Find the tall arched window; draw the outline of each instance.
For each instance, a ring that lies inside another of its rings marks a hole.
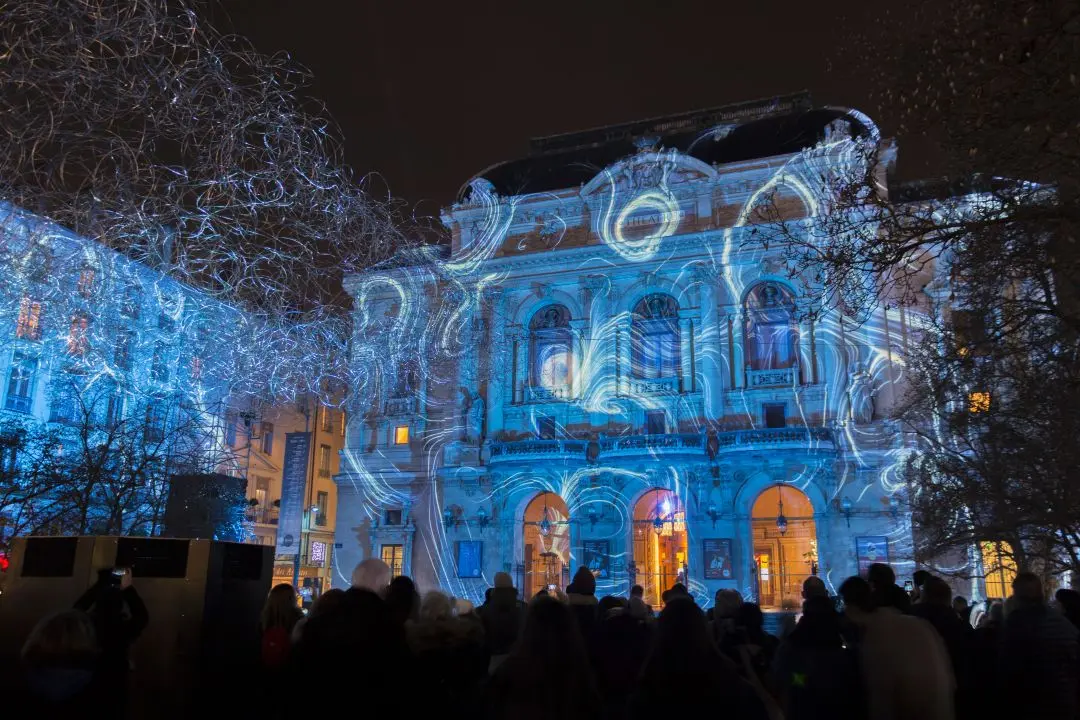
[[[678,302],[670,296],[663,294],[653,294],[642,299],[634,309],[632,323],[632,370],[636,377],[649,379],[675,377],[680,372],[680,339],[678,321]]]
[[[794,300],[790,292],[777,283],[767,282],[758,285],[751,290],[746,299],[746,314],[745,337],[747,363],[753,370],[766,370],[790,368],[796,364],[798,356],[798,331],[794,316]]]
[[[543,388],[557,394],[569,393],[573,369],[573,346],[570,328],[570,311],[563,305],[552,305],[543,308],[534,315],[530,323],[530,358],[529,373],[530,385]]]

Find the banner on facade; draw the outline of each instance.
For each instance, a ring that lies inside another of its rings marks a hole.
[[[282,479],[282,489],[278,524],[276,553],[280,556],[294,556],[299,553],[304,509],[304,497],[310,453],[310,433],[286,433]]]
[[[457,565],[459,578],[478,578],[482,576],[482,541],[476,540],[457,541]]]
[[[704,577],[708,580],[734,580],[732,562],[732,539],[714,539],[703,539],[703,553]]]
[[[889,564],[888,538],[884,536],[867,536],[856,538],[856,551],[858,566],[858,575],[865,578],[871,565],[875,563]]]
[[[585,540],[583,549],[584,563],[597,579],[608,579],[610,576],[610,544],[608,540]]]

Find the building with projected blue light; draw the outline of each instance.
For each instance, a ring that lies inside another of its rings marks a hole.
[[[529,157],[493,166],[470,181],[442,216],[453,240],[448,255],[431,252],[346,281],[355,302],[356,333],[385,341],[360,344],[354,361],[378,380],[351,416],[338,483],[337,570],[343,579],[363,557],[380,557],[425,588],[441,587],[456,595],[480,599],[497,571],[509,572],[527,597],[548,585],[563,587],[581,564],[594,571],[600,593],[625,593],[637,583],[656,606],[664,589],[683,581],[699,599],[731,587],[773,609],[798,607],[802,582],[813,573],[834,585],[870,562],[888,561],[903,574],[912,570],[911,526],[898,466],[908,449],[885,415],[900,393],[912,310],[893,308],[857,322],[830,305],[821,278],[789,279],[786,248],[766,241],[770,225],[825,210],[817,188],[822,172],[843,168],[855,143],[879,143],[887,165],[895,153],[866,116],[854,110],[813,107],[805,94],[535,140]]]

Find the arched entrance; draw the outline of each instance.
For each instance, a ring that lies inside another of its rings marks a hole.
[[[797,610],[801,605],[802,583],[812,574],[817,574],[818,566],[816,529],[812,504],[806,494],[789,485],[775,485],[764,490],[755,501],[752,510],[752,534],[757,595],[762,609]]]
[[[656,488],[648,491],[637,501],[634,510],[633,535],[633,557],[636,574],[634,580],[644,588],[644,601],[656,608],[662,606],[662,593],[677,582],[686,583],[686,567],[688,560],[688,549],[685,511],[677,495],[673,491]]]
[[[523,522],[524,558],[522,586],[527,600],[545,587],[556,586],[563,590],[568,582],[570,555],[569,510],[562,498],[552,492],[543,492],[536,496],[526,508]]]

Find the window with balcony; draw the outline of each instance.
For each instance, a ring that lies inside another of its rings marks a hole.
[[[328,492],[324,491],[318,491],[317,495],[315,513],[315,525],[321,527],[328,525],[328,519],[327,515],[328,509]]]
[[[552,305],[541,309],[535,314],[530,322],[529,351],[530,355],[529,372],[529,385],[555,397],[568,396],[573,370],[573,346],[570,325],[570,311],[563,305]]]
[[[797,363],[798,341],[798,331],[794,313],[794,300],[791,293],[777,283],[762,283],[752,289],[746,299],[746,322],[744,335],[747,363],[752,370],[777,370],[791,368]]]
[[[331,476],[331,446],[323,444],[319,446],[318,467],[318,476],[326,478]]]
[[[88,339],[90,320],[88,316],[80,314],[72,315],[67,342],[68,352],[73,355],[81,355],[85,354],[88,348]]]
[[[390,569],[392,578],[403,575],[403,568],[404,558],[403,545],[398,544],[381,545],[380,558]]]
[[[38,367],[38,359],[27,354],[16,351],[13,355],[9,373],[4,408],[8,410],[23,413],[31,413],[35,380]]]
[[[16,337],[22,339],[30,341],[37,341],[41,339],[41,324],[42,304],[28,297],[23,297],[21,301],[16,330]]]
[[[85,266],[80,271],[77,281],[76,290],[81,297],[88,298],[92,297],[94,290],[94,285],[96,276],[96,272],[93,267]]]
[[[274,435],[274,427],[272,423],[266,422],[261,422],[261,451],[265,454],[269,455],[273,453]]]
[[[678,322],[679,307],[676,299],[664,294],[654,294],[642,299],[634,309],[632,317],[631,338],[631,356],[632,373],[636,378],[653,379],[676,377],[680,372],[680,336]]]

